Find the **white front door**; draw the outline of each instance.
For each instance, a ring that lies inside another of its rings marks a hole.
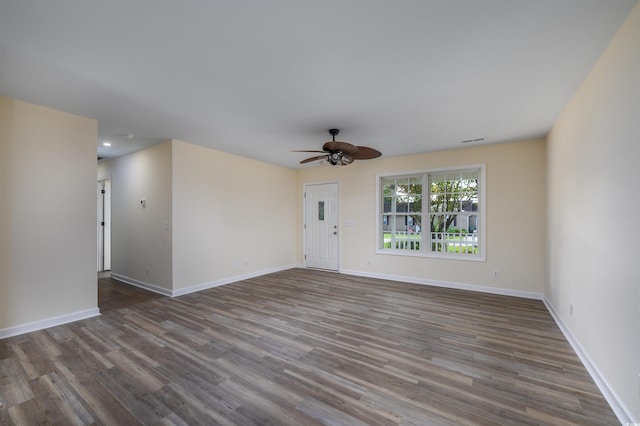
[[[306,267],[338,271],[339,267],[338,187],[338,183],[329,183],[325,184],[313,184],[305,185],[305,214],[304,221],[305,251],[304,255]]]

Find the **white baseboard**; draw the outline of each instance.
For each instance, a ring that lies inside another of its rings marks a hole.
[[[112,278],[122,282],[170,297],[175,297],[223,285],[272,273],[299,267],[294,264],[280,267],[261,270],[246,274],[235,276],[182,289],[172,291],[158,286],[115,273],[111,273]],[[0,329],[0,339],[3,339],[23,334],[73,322],[101,315],[98,307],[81,311],[19,325]]]
[[[622,425],[640,424],[639,420],[635,419],[633,415],[608,383],[595,364],[588,355],[582,346],[562,320],[555,310],[552,304],[544,297],[543,301],[548,310],[577,355],[587,370]]]
[[[268,274],[282,271],[295,268],[298,266],[296,265],[287,265],[280,267],[265,269],[245,274],[230,277],[210,282],[200,284],[172,291],[171,297],[176,297],[220,286],[244,280],[257,277]]]
[[[98,308],[92,308],[85,310],[76,312],[40,320],[2,329],[0,329],[0,339],[3,339],[27,333],[61,325],[89,318],[99,316],[100,312]]]
[[[541,293],[499,288],[462,283],[434,280],[405,276],[391,275],[352,270],[341,270],[340,273],[351,275],[395,281],[431,286],[472,291],[499,295],[503,295],[530,299],[543,300],[545,296]]]
[[[113,272],[109,275],[114,279],[138,287],[160,294],[167,296],[172,296],[172,291],[152,284],[141,281],[122,275]]]

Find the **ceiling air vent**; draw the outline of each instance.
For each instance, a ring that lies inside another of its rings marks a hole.
[[[478,142],[482,142],[486,140],[486,138],[475,138],[477,139],[472,139],[464,140],[460,143],[469,143]]]

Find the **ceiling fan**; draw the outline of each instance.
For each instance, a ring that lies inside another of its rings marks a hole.
[[[301,161],[300,164],[303,164],[319,160],[319,161],[328,163],[332,165],[346,165],[350,164],[355,160],[359,160],[372,159],[381,156],[381,152],[369,147],[361,146],[356,146],[346,142],[336,141],[334,137],[339,133],[339,129],[330,129],[329,132],[332,136],[332,141],[325,142],[321,151],[317,150],[297,150],[292,152],[303,152],[322,153],[322,155],[311,157]]]

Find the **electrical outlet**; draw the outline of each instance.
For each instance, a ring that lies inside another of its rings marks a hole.
[[[498,270],[494,270],[492,274],[493,279],[499,279],[499,272]]]
[[[147,266],[145,269],[145,274],[148,278],[149,274],[149,269]]]
[[[573,316],[573,304],[570,304],[569,307],[569,312],[570,316]]]
[[[368,259],[367,262],[367,263],[370,267],[371,263],[371,259]]]

